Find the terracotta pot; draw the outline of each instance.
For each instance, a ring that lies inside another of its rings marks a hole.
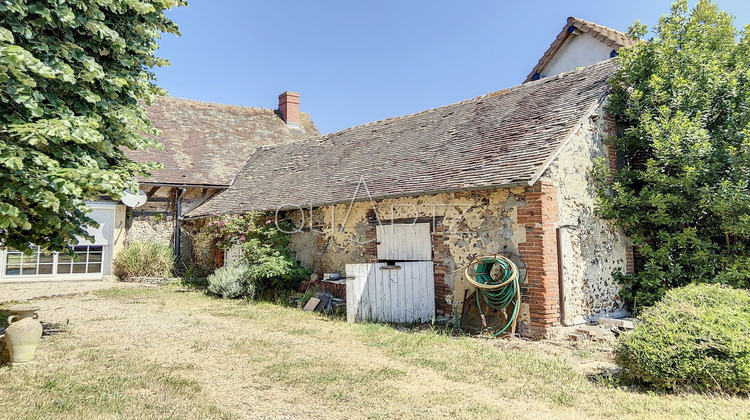
[[[5,331],[5,341],[10,354],[10,362],[14,364],[28,362],[33,360],[35,351],[41,338],[43,329],[36,312],[39,308],[25,305],[16,305],[6,309],[15,313],[8,317],[8,326]]]

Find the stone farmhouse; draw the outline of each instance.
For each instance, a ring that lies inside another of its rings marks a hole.
[[[235,107],[170,98],[158,99],[149,111],[165,150],[133,152],[134,159],[162,161],[166,168],[141,184],[149,199],[145,206],[128,210],[114,204],[109,259],[123,240],[154,239],[172,243],[184,259],[199,258],[184,226],[216,214],[231,214],[254,210],[271,210],[296,220],[300,229],[292,234],[293,248],[301,265],[312,269],[322,255],[317,274],[336,273],[347,276],[354,265],[390,266],[417,261],[421,271],[410,274],[428,279],[431,292],[419,297],[437,317],[450,317],[455,306],[462,304],[469,287],[460,270],[476,255],[502,254],[514,257],[525,270],[520,317],[520,333],[534,337],[549,336],[557,327],[625,313],[610,273],[615,269],[632,270],[632,250],[622,232],[594,214],[595,187],[590,172],[597,157],[617,165],[616,152],[607,140],[618,128],[607,112],[608,80],[616,69],[611,59],[619,49],[638,42],[617,31],[571,17],[522,85],[442,107],[358,126],[320,136],[308,115],[300,114],[298,95],[282,93],[278,110]],[[330,292],[343,294],[343,286],[329,285]]]
[[[146,205],[130,210],[124,204],[105,199],[88,204],[94,210],[90,216],[101,225],[88,231],[96,238],[94,242],[82,240],[75,248],[80,260],[74,262],[69,257],[55,253],[48,254],[39,250],[32,256],[24,256],[20,252],[0,250],[0,281],[99,280],[112,274],[112,260],[128,241],[154,241],[172,245],[179,257],[179,266],[186,267],[203,250],[194,248],[189,231],[182,229],[181,216],[214,195],[230,186],[235,176],[245,163],[246,157],[254,148],[279,142],[296,141],[320,134],[308,114],[299,112],[299,94],[286,92],[279,96],[279,108],[275,110],[215,104],[168,97],[156,98],[147,111],[153,125],[161,131],[159,139],[164,146],[162,150],[144,150],[128,151],[130,158],[145,162],[154,161],[163,163],[165,169],[153,172],[152,177],[140,181],[141,188],[148,197]]]

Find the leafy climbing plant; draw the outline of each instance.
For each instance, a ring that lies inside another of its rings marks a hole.
[[[31,243],[53,250],[65,250],[80,237],[86,236],[86,225],[95,226],[96,222],[87,216],[88,210],[84,202],[105,195],[118,199],[125,187],[138,188],[133,175],[145,175],[158,165],[137,163],[128,158],[124,150],[159,146],[150,136],[157,133],[148,120],[142,104],[149,104],[153,94],[164,94],[153,82],[152,68],[169,64],[166,60],[156,57],[157,40],[162,33],[178,34],[178,26],[165,16],[163,10],[187,4],[184,0],[59,0],[37,1],[0,0],[0,171],[0,246],[26,250]]]
[[[287,220],[275,220],[275,214],[266,212],[246,212],[248,213],[219,216],[208,219],[202,233],[216,240],[218,248],[227,249],[235,245],[241,246],[243,253],[243,260],[249,267],[247,272],[248,280],[254,286],[256,295],[260,295],[294,289],[310,274],[307,270],[299,266],[296,260],[291,257],[291,252],[289,248],[290,236],[287,232],[295,231],[294,224]]]
[[[633,275],[616,274],[623,284],[622,296],[638,306],[652,304],[671,288],[697,282],[718,282],[746,288],[750,287],[750,99],[750,41],[748,27],[739,31],[733,24],[733,18],[708,0],[699,0],[691,11],[686,0],[678,0],[672,6],[671,13],[662,17],[653,29],[655,38],[620,52],[619,69],[611,81],[612,88],[609,109],[625,127],[624,134],[613,140],[624,165],[613,175],[601,164],[596,174],[600,182],[598,213],[616,221],[632,240],[642,258]],[[631,28],[631,36],[645,36],[645,27],[636,22]]]

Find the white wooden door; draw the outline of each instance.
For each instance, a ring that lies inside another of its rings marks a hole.
[[[237,263],[241,262],[242,256],[243,251],[241,245],[233,245],[232,247],[224,251],[224,265],[227,266],[233,263],[237,262]]]
[[[346,282],[347,322],[379,321],[400,323],[427,322],[433,320],[435,311],[434,272],[432,261],[416,261],[414,262],[400,262],[393,266],[389,266],[385,263],[353,264],[346,264],[347,284]]]
[[[432,252],[430,232],[430,223],[418,223],[416,224],[398,224],[377,226],[376,229],[378,244],[377,249],[378,259],[389,261],[428,261],[432,260]]]

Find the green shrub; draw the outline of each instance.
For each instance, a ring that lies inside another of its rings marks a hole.
[[[232,299],[245,297],[252,298],[255,294],[255,287],[249,280],[249,266],[242,264],[231,264],[216,269],[213,274],[208,276],[208,291],[213,294],[221,297],[225,299]]]
[[[175,256],[170,246],[163,244],[151,242],[133,242],[118,253],[113,262],[113,266],[114,274],[121,278],[128,277],[170,277],[174,270]]]
[[[265,255],[261,255],[253,259],[249,264],[249,282],[253,284],[259,294],[276,294],[288,291],[295,290],[300,284],[302,280],[309,277],[310,272],[297,264],[296,260],[281,252],[270,250]],[[246,253],[246,262],[249,258],[247,257],[248,243],[244,243],[243,247]]]
[[[700,284],[687,286],[668,291],[662,300],[652,307],[645,310],[642,316],[643,323],[637,326],[632,333],[622,338],[615,350],[616,362],[623,367],[625,378],[647,384],[661,390],[680,390],[688,388],[706,392],[750,393],[750,291],[718,285]]]
[[[274,212],[249,212],[241,214],[219,216],[209,219],[202,231],[202,236],[214,240],[220,248],[227,249],[235,245],[240,245],[242,252],[242,261],[249,266],[248,283],[253,285],[256,297],[272,299],[298,288],[302,281],[308,278],[312,271],[300,267],[289,248],[290,238],[289,232],[296,230],[294,223],[288,220],[278,220]]]

